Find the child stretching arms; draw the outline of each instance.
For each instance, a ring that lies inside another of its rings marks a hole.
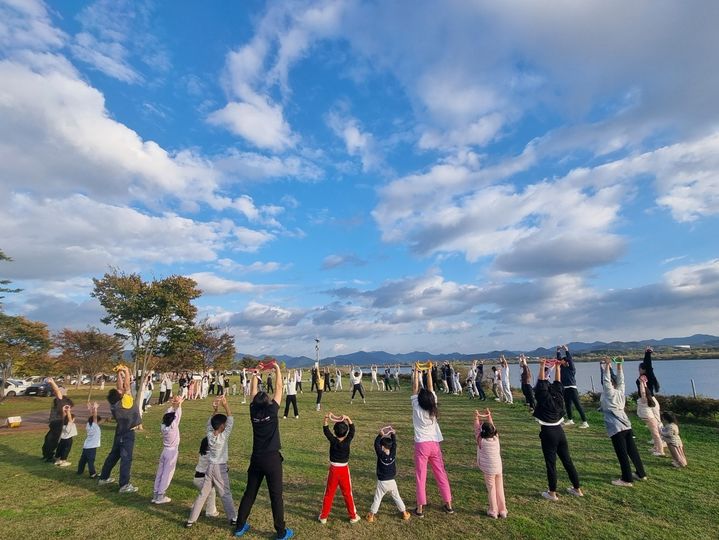
[[[201,442],[199,452],[198,463],[195,469],[193,484],[201,491],[209,464],[209,460],[208,449],[209,445],[207,437],[204,437]],[[219,516],[216,506],[216,491],[213,485],[206,500],[205,509],[205,515],[209,517],[215,517]]]
[[[163,417],[161,427],[161,432],[163,440],[163,448],[159,462],[154,485],[154,495],[151,502],[157,504],[165,504],[171,502],[171,499],[165,495],[165,493],[173,478],[177,462],[180,439],[179,424],[182,414],[182,410],[181,406],[184,399],[180,396],[175,396],[172,400],[172,404]]]
[[[67,467],[72,464],[67,460],[73,443],[73,439],[77,434],[77,429],[74,416],[71,411],[71,406],[65,405],[63,408],[63,426],[60,441],[57,448],[55,465],[61,467]]]
[[[377,482],[374,499],[369,513],[367,516],[367,521],[374,522],[382,500],[387,493],[391,494],[396,505],[404,520],[410,519],[410,515],[407,511],[399,493],[395,478],[396,476],[396,436],[393,428],[389,434],[381,430],[375,439],[374,446],[377,457],[377,464],[376,468]]]
[[[344,415],[334,425],[333,434],[328,425],[331,416],[335,418],[331,412],[324,416],[323,432],[330,443],[330,465],[321,513],[319,517],[320,523],[325,524],[331,510],[335,493],[339,484],[351,523],[356,523],[361,519],[357,514],[352,494],[350,473],[348,463],[350,452],[350,445],[355,433],[355,427],[350,418]]]
[[[499,516],[505,519],[508,515],[505,500],[503,481],[503,472],[498,433],[492,420],[491,412],[487,409],[485,415],[476,410],[474,426],[477,445],[477,465],[483,473],[488,494],[488,508],[487,515],[495,519]]]
[[[90,412],[86,426],[87,433],[82,452],[78,465],[77,475],[81,475],[84,471],[86,465],[87,465],[90,478],[94,478],[98,476],[94,465],[97,449],[101,444],[101,431],[98,423],[101,419],[97,414],[99,403],[95,402],[89,406]]]
[[[672,412],[665,411],[660,415],[665,425],[660,429],[662,438],[666,443],[670,451],[672,458],[672,466],[679,468],[687,467],[687,460],[684,453],[683,444],[679,434],[679,430],[676,417]]]
[[[201,491],[193,503],[190,515],[185,525],[187,528],[192,527],[199,516],[204,505],[213,487],[220,496],[227,517],[231,523],[235,525],[236,517],[235,507],[231,492],[227,466],[228,458],[228,448],[229,438],[235,422],[224,394],[213,402],[214,411],[207,424],[208,453],[208,465]],[[217,410],[221,404],[226,414],[218,414]]]

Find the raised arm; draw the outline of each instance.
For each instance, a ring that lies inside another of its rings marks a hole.
[[[557,362],[554,367],[554,381],[557,382],[561,382],[561,363]]]
[[[274,390],[274,401],[280,406],[282,399],[282,386],[280,383],[282,379],[282,375],[281,370],[279,364],[275,363],[274,369],[276,382]]]
[[[412,371],[412,380],[413,394],[418,394],[420,387],[419,378],[421,377],[421,373],[418,368],[416,362]]]
[[[538,381],[541,381],[546,380],[546,372],[545,367],[546,361],[543,357],[539,362],[539,372],[537,378]]]
[[[61,391],[52,377],[51,377],[47,379],[47,381],[51,388],[53,392],[53,393],[58,400],[61,400],[63,396]]]
[[[250,392],[250,400],[253,400],[255,396],[258,392],[258,380],[259,376],[257,372],[252,372],[251,377],[252,377],[251,381]]]
[[[433,386],[432,367],[432,362],[428,362],[427,381],[427,388],[430,392],[434,392]]]

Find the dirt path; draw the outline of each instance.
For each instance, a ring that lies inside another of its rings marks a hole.
[[[22,425],[17,428],[8,428],[4,426],[0,429],[0,435],[6,435],[19,432],[39,431],[48,430],[49,407],[47,410],[20,415],[22,419]],[[73,408],[78,426],[78,430],[86,424],[89,412],[83,403],[83,406],[77,406]],[[99,406],[98,415],[104,419],[112,418],[108,402],[98,402]]]

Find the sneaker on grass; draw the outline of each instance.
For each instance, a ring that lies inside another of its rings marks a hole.
[[[112,483],[116,482],[115,481],[115,479],[111,477],[106,478],[108,479],[99,479],[98,481],[98,485],[104,485]]]
[[[250,529],[250,525],[246,522],[242,527],[234,532],[234,536],[237,537],[241,537],[247,533]]]
[[[558,497],[556,494],[549,491],[545,491],[541,494],[543,498],[544,498],[551,501],[558,501]]]
[[[585,429],[589,428],[589,424],[585,421],[578,426],[581,429]]]
[[[119,492],[122,493],[134,493],[138,491],[138,488],[129,483],[121,487],[120,486]]]
[[[616,479],[611,481],[611,484],[618,487],[633,487],[633,483],[624,481],[621,479]]]

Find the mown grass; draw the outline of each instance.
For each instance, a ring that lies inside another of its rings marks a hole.
[[[475,466],[476,449],[472,431],[473,409],[479,404],[462,397],[440,396],[440,422],[445,438],[443,448],[457,512],[453,517],[440,513],[440,499],[431,475],[428,482],[429,507],[424,518],[401,522],[389,497],[385,498],[376,523],[349,524],[339,492],[327,526],[317,522],[327,469],[327,444],[321,433],[322,414],[314,411],[314,396],[307,393],[299,396],[301,419],[281,420],[285,478],[286,520],[300,538],[476,538],[481,536],[511,538],[718,538],[719,530],[716,507],[719,478],[719,447],[716,424],[686,424],[681,426],[690,468],[675,471],[669,460],[653,457],[647,450],[648,433],[639,419],[633,418],[637,439],[650,479],[630,489],[610,486],[620,470],[598,412],[589,411],[590,430],[567,429],[570,447],[587,496],[581,499],[561,495],[558,504],[543,500],[539,494],[547,485],[538,436],[538,427],[520,403],[510,406],[489,402],[501,435],[509,519],[493,520],[485,517],[486,497],[482,474]],[[158,507],[149,503],[161,443],[157,427],[162,410],[155,406],[146,413],[146,431],[138,434],[131,481],[141,489],[137,494],[120,495],[116,487],[102,487],[85,477],[77,477],[73,468],[59,469],[40,461],[43,432],[9,433],[0,436],[0,476],[4,484],[0,494],[0,520],[5,538],[40,537],[125,539],[163,537],[196,539],[230,537],[230,529],[223,518],[201,518],[192,530],[182,528],[196,493],[192,480],[197,451],[209,410],[209,402],[187,402],[181,426],[182,439],[178,468],[168,493],[173,503]],[[407,386],[398,393],[369,392],[367,404],[349,405],[348,392],[325,394],[324,408],[351,415],[358,428],[350,460],[357,510],[364,516],[371,505],[375,481],[375,460],[372,444],[377,428],[391,422],[398,431],[398,486],[407,506],[412,509],[415,500],[412,455],[412,426]],[[243,492],[251,440],[247,408],[236,397],[230,400],[238,420],[230,450],[232,491],[237,505]],[[254,529],[247,538],[270,538],[274,536],[268,497],[262,489],[249,520]],[[103,446],[98,455],[100,466],[110,447],[114,426],[103,426]],[[84,436],[82,428],[69,458],[76,464]],[[569,485],[560,465],[560,493]],[[1,415],[13,414],[8,404]],[[46,409],[50,400],[41,400],[39,405]]]

